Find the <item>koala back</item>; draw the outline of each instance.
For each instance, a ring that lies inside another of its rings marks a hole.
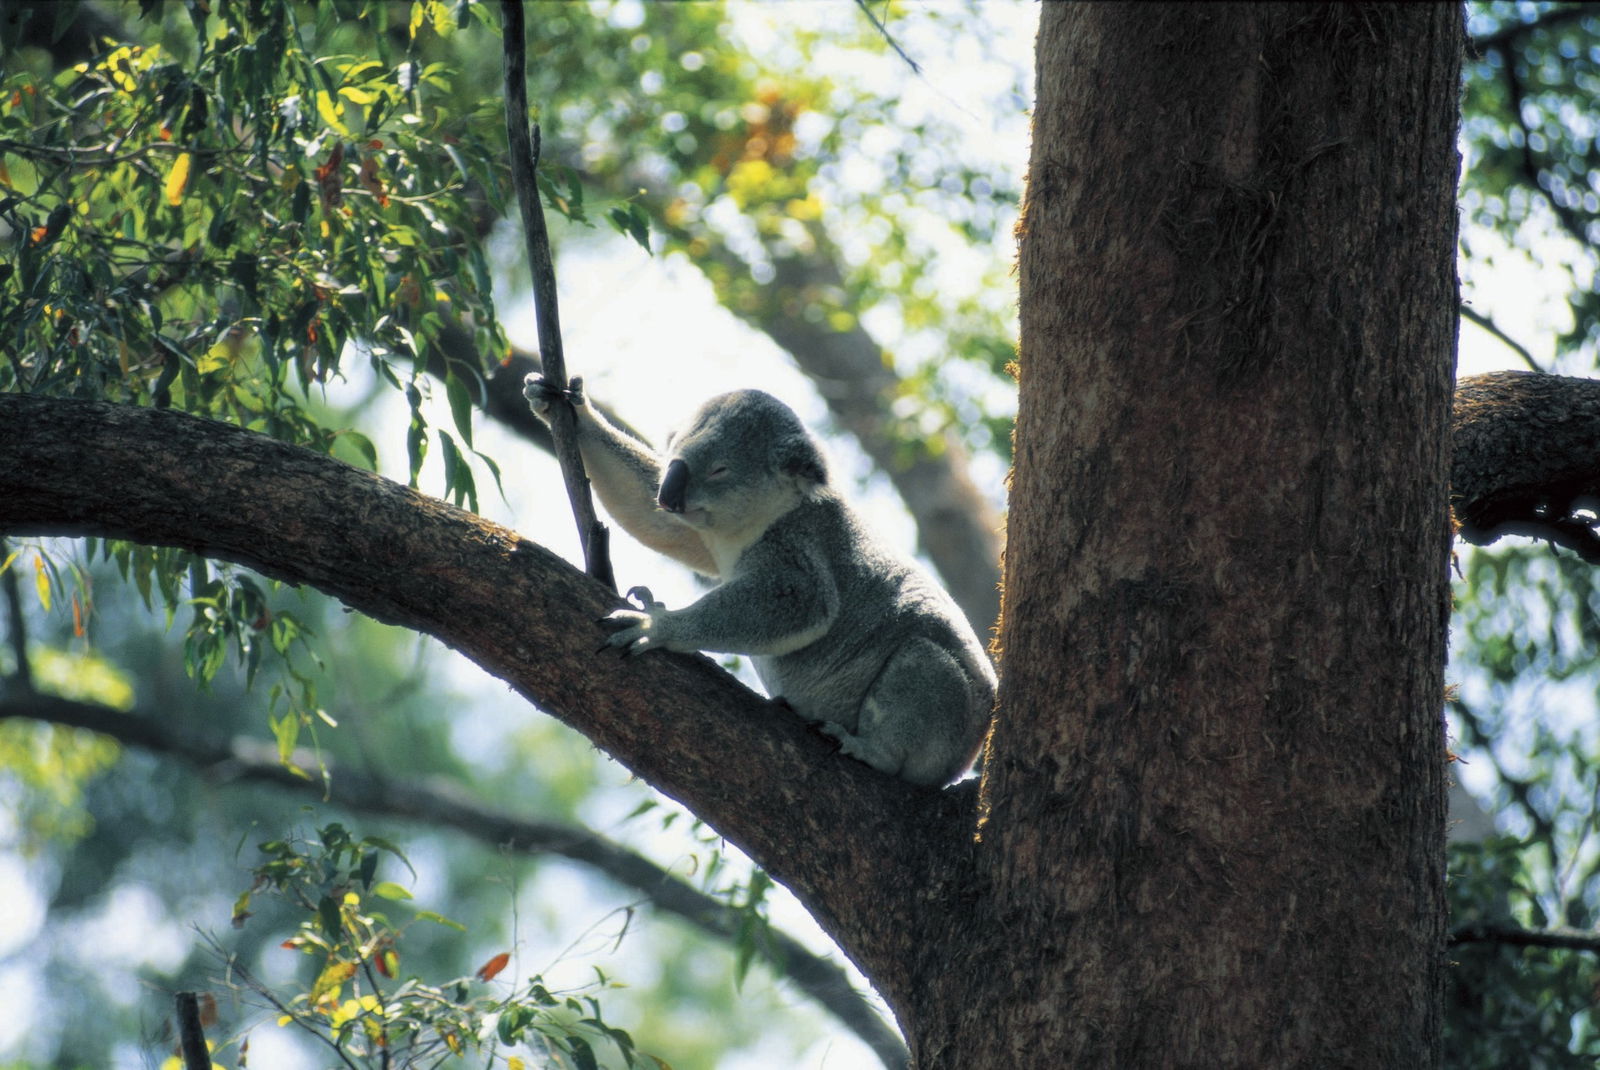
[[[746,571],[789,577],[773,597],[824,597],[832,609],[829,627],[805,646],[788,653],[751,659],[770,694],[782,696],[803,716],[866,738],[898,755],[899,775],[924,784],[944,783],[969,766],[982,742],[993,706],[997,678],[983,647],[953,599],[923,568],[886,548],[835,493],[823,488],[773,523],[734,568],[735,576]]]

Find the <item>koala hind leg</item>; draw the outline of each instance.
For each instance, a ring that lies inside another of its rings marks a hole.
[[[884,772],[919,784],[940,787],[964,770],[976,748],[972,686],[960,664],[945,649],[925,639],[908,640],[894,653],[868,691],[854,733],[833,722],[822,725],[821,730],[841,743],[841,752]]]

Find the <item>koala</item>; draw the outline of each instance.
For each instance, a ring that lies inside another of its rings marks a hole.
[[[644,610],[620,609],[607,616],[608,644],[632,655],[657,650],[722,652],[749,656],[766,689],[840,744],[841,752],[888,774],[922,785],[943,786],[969,768],[984,738],[994,701],[997,676],[979,641],[953,600],[921,567],[885,549],[831,486],[821,450],[792,409],[767,393],[742,389],[706,401],[658,456],[584,403],[578,379],[573,381],[579,448],[596,493],[611,517],[639,541],[718,582],[716,587],[684,609],[670,610],[636,587]],[[546,418],[554,393],[539,375],[530,375],[523,391],[536,415]]]

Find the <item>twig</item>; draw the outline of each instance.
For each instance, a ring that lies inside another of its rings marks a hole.
[[[911,58],[890,34],[886,26],[871,10],[867,0],[855,0],[858,6],[892,49],[910,68],[914,73],[920,76],[922,71],[918,63]]]
[[[1572,21],[1597,14],[1592,4],[1578,4],[1574,6],[1547,11],[1531,22],[1513,21],[1492,33],[1468,38],[1469,42],[1480,55],[1487,50],[1511,44],[1515,40],[1536,30],[1552,30]]]
[[[23,696],[33,691],[30,665],[27,652],[26,628],[22,608],[16,567],[7,569],[0,577],[0,589],[3,589],[7,613],[7,628],[16,664],[10,680],[0,680],[0,684],[7,685]],[[10,555],[5,540],[0,539],[0,565]]]
[[[529,129],[526,78],[526,50],[523,0],[502,0],[506,118],[512,179],[522,217],[535,302],[539,344],[544,377],[558,396],[569,386],[560,331],[556,284],[545,219],[537,187],[536,172],[540,149],[538,124]],[[563,400],[551,405],[549,417],[557,455],[584,551],[586,573],[616,590],[608,552],[608,538],[596,515],[577,442],[576,413],[569,401]]]
[[[186,1070],[210,1070],[211,1060],[204,1034],[197,997],[194,992],[178,992],[175,998],[180,1050]]]
[[[1544,368],[1539,365],[1529,350],[1513,339],[1494,323],[1492,319],[1478,312],[1463,302],[1458,305],[1459,314],[1464,318],[1483,328],[1518,354],[1533,372],[1546,372]]]
[[[1573,930],[1530,930],[1513,924],[1473,923],[1458,927],[1450,933],[1450,944],[1455,945],[1470,943],[1495,943],[1521,947],[1541,947],[1588,951],[1600,953],[1600,933],[1589,933]]]
[[[1520,158],[1522,172],[1528,183],[1548,204],[1565,231],[1581,245],[1591,244],[1587,226],[1577,212],[1560,200],[1538,180],[1544,170],[1533,147],[1533,132],[1523,113],[1524,87],[1516,72],[1516,56],[1507,55],[1502,69],[1509,95],[1508,106],[1512,117],[1523,134]]]

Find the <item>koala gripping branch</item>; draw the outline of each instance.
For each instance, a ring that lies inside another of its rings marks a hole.
[[[522,219],[536,307],[539,344],[544,376],[560,392],[568,385],[559,317],[559,307],[552,255],[536,181],[539,152],[539,130],[536,124],[529,135],[526,81],[526,48],[523,0],[502,0],[506,117],[512,178]],[[596,515],[577,442],[575,415],[569,403],[558,403],[551,408],[550,423],[555,449],[583,547],[587,573],[615,591],[615,582],[610,562],[608,532]]]
[[[620,604],[616,597],[545,549],[493,523],[343,462],[225,424],[173,411],[0,393],[0,535],[96,536],[169,546],[245,565],[288,583],[310,585],[381,621],[428,633],[453,647],[577,730],[646,781],[686,805],[793,890],[893,1002],[904,986],[916,946],[912,890],[928,886],[913,876],[958,856],[973,805],[972,792],[922,792],[842,759],[795,717],[763,701],[703,657],[667,654],[624,660],[598,655],[598,618]]]

